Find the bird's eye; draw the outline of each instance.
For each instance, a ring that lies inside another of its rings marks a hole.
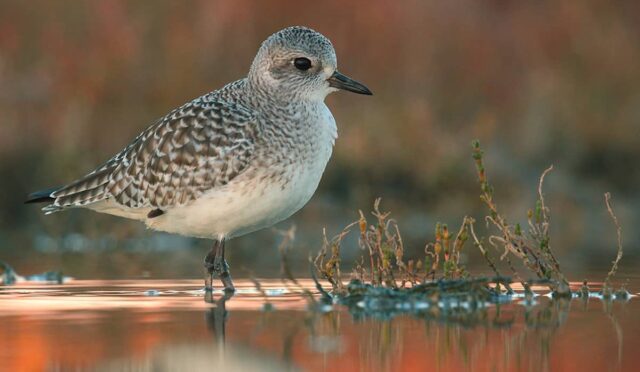
[[[295,67],[300,70],[305,71],[311,68],[312,64],[310,60],[307,58],[302,57],[298,58],[295,58],[294,63]]]

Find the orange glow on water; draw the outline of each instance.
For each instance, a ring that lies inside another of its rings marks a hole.
[[[88,368],[122,369],[155,366],[181,366],[188,370],[217,365],[248,370],[261,366],[268,370],[295,367],[307,370],[333,369],[337,366],[345,370],[485,370],[544,369],[568,371],[605,370],[617,365],[623,370],[630,369],[640,360],[634,350],[640,343],[640,319],[634,315],[638,310],[638,301],[634,299],[625,304],[614,303],[609,315],[603,310],[603,303],[595,298],[584,304],[578,300],[562,305],[552,303],[548,298],[541,298],[527,316],[522,305],[512,303],[501,306],[498,321],[515,320],[510,326],[488,325],[467,327],[404,315],[388,320],[356,319],[345,310],[319,314],[306,311],[307,301],[303,296],[285,289],[279,280],[261,281],[275,310],[263,312],[264,300],[249,281],[238,281],[238,294],[222,304],[219,293],[214,295],[217,304],[204,303],[199,281],[77,281],[59,286],[19,285],[0,289],[0,309],[3,369],[17,371]],[[549,322],[532,327],[526,323],[549,315]],[[491,321],[498,312],[492,307],[486,315]],[[156,295],[144,295],[148,289],[158,291]],[[302,285],[311,289],[311,282],[305,281]]]

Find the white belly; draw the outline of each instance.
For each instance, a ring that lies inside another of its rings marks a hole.
[[[164,215],[151,219],[146,220],[148,226],[153,229],[190,236],[206,238],[218,238],[223,237],[230,238],[246,234],[275,224],[289,217],[305,205],[314,193],[319,182],[322,172],[302,171],[293,177],[283,189],[282,185],[270,183],[266,180],[262,182],[254,181],[233,182],[219,189],[206,194],[189,205],[170,209]]]

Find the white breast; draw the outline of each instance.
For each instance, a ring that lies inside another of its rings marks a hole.
[[[275,224],[289,217],[305,205],[309,200],[317,188],[327,163],[331,155],[333,146],[337,137],[337,129],[335,120],[325,104],[321,103],[315,110],[316,114],[306,124],[310,139],[306,142],[308,155],[301,161],[283,169],[289,182],[284,185],[272,182],[268,177],[260,177],[273,169],[255,169],[255,172],[246,172],[249,176],[240,175],[229,184],[211,191],[187,206],[171,209],[163,215],[146,221],[149,228],[190,236],[208,238],[231,237],[243,235]]]

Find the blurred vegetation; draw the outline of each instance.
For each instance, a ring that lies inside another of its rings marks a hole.
[[[290,1],[88,1],[0,0],[0,255],[20,272],[59,269],[78,277],[159,276],[196,276],[209,243],[148,232],[139,224],[81,210],[45,217],[20,201],[30,191],[71,181],[113,155],[151,122],[183,102],[244,76],[261,41],[281,27],[297,24],[313,27],[334,41],[341,70],[368,85],[376,95],[367,98],[339,93],[327,99],[338,123],[340,138],[317,194],[309,205],[293,218],[298,227],[297,253],[291,257],[306,272],[306,256],[321,244],[321,226],[335,232],[355,217],[354,210],[367,209],[376,197],[384,197],[385,205],[402,224],[407,247],[435,238],[431,227],[439,220],[454,225],[466,215],[482,216],[468,152],[468,141],[478,137],[490,151],[484,162],[492,171],[492,184],[499,190],[501,213],[521,216],[536,199],[531,187],[550,163],[556,167],[547,184],[547,207],[563,215],[550,228],[555,252],[570,264],[564,270],[608,269],[616,248],[612,243],[610,222],[601,200],[604,191],[615,194],[617,216],[627,227],[640,223],[640,169],[636,160],[640,155],[640,68],[640,3],[632,1],[608,2],[422,1],[328,1],[313,7]],[[277,274],[277,234],[269,230],[230,242],[230,260],[254,270],[257,275]],[[624,238],[628,247],[622,267],[639,259],[640,229],[626,229]],[[481,256],[461,257],[472,262]]]

